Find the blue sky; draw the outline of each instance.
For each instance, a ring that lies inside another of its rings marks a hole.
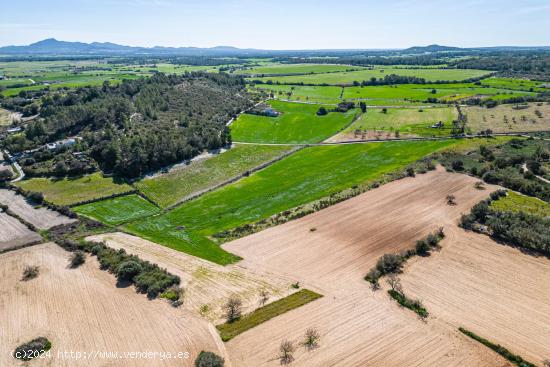
[[[145,46],[190,46],[207,47],[223,45],[269,49],[370,48],[398,48],[436,43],[457,46],[527,45],[550,45],[550,0],[491,0],[387,0],[383,1],[359,0],[224,0],[28,0],[22,1],[0,0],[2,12],[0,24],[0,45],[25,44],[52,37],[62,40],[91,42],[96,41],[108,41],[122,44]]]

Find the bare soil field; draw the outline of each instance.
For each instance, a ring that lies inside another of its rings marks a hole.
[[[296,278],[302,286],[323,294],[323,298],[271,320],[232,339],[227,346],[233,362],[239,366],[276,366],[280,362],[275,358],[280,343],[284,338],[299,342],[307,328],[316,327],[321,335],[320,347],[310,352],[301,349],[295,353],[295,366],[459,366],[507,366],[507,362],[485,347],[461,334],[453,326],[432,317],[425,323],[409,310],[402,309],[383,291],[372,291],[363,277],[382,254],[398,252],[413,246],[414,242],[440,226],[448,228],[456,225],[457,217],[490,193],[491,187],[484,191],[476,190],[473,185],[477,180],[468,176],[449,173],[439,168],[434,172],[393,182],[311,215],[226,244],[224,248],[245,258],[239,264],[250,269],[264,269]],[[457,205],[448,206],[445,199],[448,194],[456,195]]]
[[[550,104],[544,103],[529,103],[527,108],[519,107],[515,105],[505,104],[492,108],[477,107],[477,106],[463,108],[463,113],[467,116],[468,122],[468,126],[475,132],[490,129],[496,132],[512,132],[517,131],[521,132],[550,130]]]
[[[260,290],[266,290],[270,293],[269,303],[295,292],[291,285],[294,279],[261,270],[252,271],[238,264],[236,265],[223,266],[215,264],[125,233],[107,233],[86,238],[91,241],[104,242],[110,247],[118,249],[123,247],[129,254],[134,254],[145,260],[155,263],[181,278],[181,285],[185,290],[183,307],[196,313],[216,324],[225,322],[222,317],[222,307],[229,297],[235,294],[239,296],[243,302],[243,313],[252,311],[259,306]]]
[[[538,365],[550,357],[550,326],[548,322],[550,311],[550,260],[543,257],[538,258],[522,253],[517,249],[496,243],[489,237],[456,228],[448,232],[448,237],[442,241],[442,250],[427,258],[416,258],[408,264],[402,277],[403,288],[411,296],[421,298],[433,316],[456,327],[462,326],[491,341],[505,346],[513,352]]]
[[[54,244],[50,243],[14,251],[0,255],[0,322],[2,329],[0,336],[0,366],[24,366],[22,362],[15,360],[9,355],[17,346],[38,336],[47,337],[52,343],[51,358],[36,359],[28,363],[35,366],[194,366],[193,362],[200,350],[209,350],[226,357],[225,351],[213,326],[184,310],[174,308],[162,300],[149,301],[145,295],[136,293],[133,287],[117,288],[114,276],[100,269],[96,259],[89,256],[86,263],[76,269],[67,268],[69,253]],[[189,352],[189,359],[169,358],[143,358],[124,356],[123,352],[147,352]],[[40,273],[36,279],[20,281],[25,265],[39,265]],[[72,352],[90,353],[78,360],[68,358],[64,359],[57,353]],[[111,358],[101,357],[95,352],[112,352]]]
[[[12,217],[5,213],[0,213],[0,252],[8,249],[25,245],[37,241],[41,240],[41,236],[30,230],[18,220],[16,218]]]
[[[39,208],[35,208],[27,202],[24,196],[16,194],[14,191],[4,189],[0,189],[0,203],[8,205],[9,209],[28,222],[29,222],[41,229],[48,229],[57,225],[70,223],[74,222],[74,219],[69,218],[57,212],[44,207]]]

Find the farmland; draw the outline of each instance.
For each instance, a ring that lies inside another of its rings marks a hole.
[[[421,298],[435,317],[457,328],[461,326],[504,346],[526,359],[538,364],[548,357],[548,340],[550,333],[544,322],[545,315],[550,311],[549,286],[546,280],[550,271],[550,260],[543,257],[533,257],[513,248],[504,246],[483,235],[466,232],[455,227],[442,244],[442,250],[428,258],[418,258],[407,267],[402,278],[403,286],[411,295]]]
[[[0,252],[13,248],[36,242],[41,240],[41,236],[30,230],[23,224],[15,218],[9,215],[4,212],[0,212],[0,228],[2,229],[0,232]]]
[[[265,85],[259,84],[254,87],[266,91],[273,93],[275,98],[282,99],[323,103],[337,103],[341,101],[340,96],[343,90],[342,87],[330,86],[301,86],[279,85]]]
[[[460,81],[472,78],[480,77],[488,74],[488,71],[468,69],[469,70],[449,69],[405,69],[388,67],[384,68],[369,70],[369,69],[357,71],[332,73],[302,75],[288,76],[279,76],[259,78],[254,78],[265,81],[269,80],[283,84],[301,83],[315,85],[327,84],[332,85],[351,85],[355,81],[359,82],[373,78],[382,78],[387,75],[394,74],[404,76],[413,76],[424,79],[427,81]]]
[[[200,351],[207,348],[221,355],[226,355],[208,323],[186,310],[174,308],[162,300],[149,300],[129,287],[117,288],[115,276],[99,269],[97,260],[91,257],[77,269],[68,268],[69,253],[51,243],[19,250],[0,255],[0,274],[4,286],[2,292],[3,301],[0,305],[0,321],[4,330],[0,335],[0,363],[3,367],[16,365],[10,354],[17,346],[40,335],[47,337],[52,343],[51,358],[37,359],[31,363],[40,366],[72,366],[76,363],[83,366],[107,365],[113,361],[109,357],[77,360],[73,357],[59,357],[58,352],[71,351],[87,351],[122,352],[135,350],[182,351],[189,352],[188,360],[176,358],[164,360],[157,358],[131,359],[131,366],[172,366],[191,365],[189,360],[193,360]],[[24,282],[20,281],[25,265],[39,265],[40,273],[37,278]]]
[[[133,185],[162,208],[173,205],[192,194],[208,189],[239,175],[259,165],[275,158],[289,151],[290,147],[278,146],[235,145],[232,149],[205,159],[194,160],[187,165],[173,168],[167,173],[140,180]]]
[[[453,107],[445,107],[441,108],[424,108],[420,109],[406,108],[400,109],[394,108],[386,110],[371,108],[351,125],[328,141],[336,141],[360,139],[364,137],[376,136],[380,139],[408,136],[446,136],[450,135],[453,120],[457,118],[457,110]],[[444,124],[441,128],[432,128],[430,127],[440,121]]]
[[[160,212],[160,209],[136,194],[123,196],[87,204],[75,207],[74,211],[79,214],[112,225],[117,225],[144,217],[154,215]]]
[[[263,75],[261,74],[273,75],[307,74],[314,74],[358,70],[363,68],[344,65],[340,65],[320,64],[316,65],[310,64],[273,64],[271,65],[259,66],[237,71],[236,74],[253,75]]]
[[[125,193],[134,190],[128,185],[115,183],[112,178],[103,177],[99,172],[86,176],[75,178],[50,179],[46,178],[34,178],[18,182],[18,186],[25,190],[31,191],[35,191],[44,193],[45,199],[57,205],[69,205],[112,195]]]
[[[205,237],[221,231],[259,220],[294,207],[323,197],[363,182],[376,179],[387,173],[397,170],[437,150],[453,145],[454,141],[385,143],[366,145],[323,146],[306,148],[244,179],[186,203],[162,215],[130,223],[125,228],[131,232],[147,239],[214,262],[223,264],[237,260],[233,255],[228,254]]]
[[[308,105],[278,101],[273,101],[269,103],[273,109],[282,114],[276,117],[261,116],[249,114],[242,114],[231,126],[232,138],[238,142],[273,143],[315,143],[323,140],[349,125],[357,114],[357,110],[351,110],[345,113],[331,112],[323,116],[316,115],[321,105]]]
[[[363,277],[381,254],[398,252],[414,245],[414,241],[439,226],[452,227],[461,213],[487,194],[473,188],[474,179],[464,175],[450,174],[441,169],[434,172],[393,182],[311,215],[223,245],[225,249],[243,257],[242,265],[250,269],[267,269],[275,273],[279,272],[293,274],[302,285],[323,294],[323,298],[271,320],[232,339],[227,345],[232,362],[240,366],[277,365],[272,359],[282,338],[298,342],[307,328],[315,326],[321,335],[320,347],[312,352],[301,350],[294,354],[296,366],[320,366],[327,365],[348,367],[385,364],[393,366],[406,365],[412,361],[419,366],[434,365],[461,365],[486,366],[505,365],[498,356],[460,334],[457,330],[436,319],[430,319],[426,324],[416,318],[414,314],[401,309],[382,292],[372,292]],[[458,206],[449,206],[444,203],[447,194],[456,195]],[[334,358],[341,354],[344,358]]]
[[[550,217],[550,204],[539,199],[517,193],[512,191],[508,191],[507,196],[491,202],[491,206],[494,210],[499,211],[522,212],[543,217]]]
[[[489,129],[495,132],[509,132],[518,131],[522,132],[535,131],[541,131],[550,129],[550,105],[539,103],[541,104],[529,103],[531,104],[513,105],[500,105],[494,108],[488,109],[480,107],[468,107],[463,110],[468,119],[468,125],[474,132]]]
[[[33,207],[22,195],[18,195],[13,191],[4,189],[0,189],[0,204],[7,205],[10,211],[11,211],[28,222],[40,229],[48,229],[54,226],[73,222],[74,220],[64,216],[52,210],[43,207],[39,208]]]

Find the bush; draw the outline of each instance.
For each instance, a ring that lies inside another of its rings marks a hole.
[[[416,242],[416,244],[415,249],[417,254],[421,256],[424,256],[429,254],[430,249],[430,245],[424,240],[420,240]]]
[[[70,263],[71,268],[76,268],[83,264],[84,263],[86,259],[85,254],[84,252],[79,250],[79,251],[74,252],[71,258]]]
[[[35,339],[20,346],[16,348],[13,354],[14,358],[26,361],[33,359],[38,357],[45,352],[51,349],[51,342],[47,338],[43,337],[39,337]]]
[[[44,200],[44,197],[42,193],[40,192],[30,192],[28,195],[28,199],[29,199],[35,203],[40,204],[42,204]]]
[[[317,112],[316,114],[319,116],[323,116],[328,114],[328,112],[325,107],[320,107]]]
[[[195,361],[195,367],[224,367],[224,359],[214,353],[210,352],[201,351]]]
[[[456,171],[460,171],[464,170],[464,165],[463,161],[459,160],[454,160],[451,165],[452,165],[452,169]]]
[[[400,272],[404,260],[402,256],[394,254],[384,254],[378,261],[376,265],[376,269],[383,274],[396,273]]]
[[[39,267],[37,266],[26,266],[24,269],[23,273],[22,280],[27,281],[36,278],[39,274]]]
[[[426,319],[429,315],[428,311],[424,307],[420,300],[412,300],[406,297],[404,294],[394,290],[389,290],[388,292],[390,296],[398,302],[402,306],[406,308],[410,309],[419,315],[421,319]]]
[[[131,281],[137,275],[142,272],[142,267],[137,261],[129,260],[123,262],[117,267],[116,274],[119,281],[123,280],[127,281]]]

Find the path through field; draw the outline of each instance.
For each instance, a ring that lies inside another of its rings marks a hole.
[[[311,215],[226,244],[224,248],[245,258],[239,265],[251,269],[263,269],[293,277],[303,286],[323,294],[323,298],[271,320],[238,336],[226,344],[235,366],[275,366],[280,363],[275,359],[281,340],[288,339],[298,342],[308,327],[316,327],[321,334],[321,347],[311,352],[300,349],[295,355],[294,366],[352,367],[377,366],[506,366],[506,362],[486,348],[464,336],[444,322],[431,318],[425,324],[411,311],[402,309],[382,291],[373,292],[363,277],[382,254],[398,252],[413,246],[414,242],[440,226],[448,228],[456,225],[457,218],[490,192],[491,187],[484,191],[476,190],[473,185],[477,180],[468,176],[449,173],[440,168],[435,172],[396,181]],[[445,199],[448,194],[455,194],[458,205],[448,206]]]

